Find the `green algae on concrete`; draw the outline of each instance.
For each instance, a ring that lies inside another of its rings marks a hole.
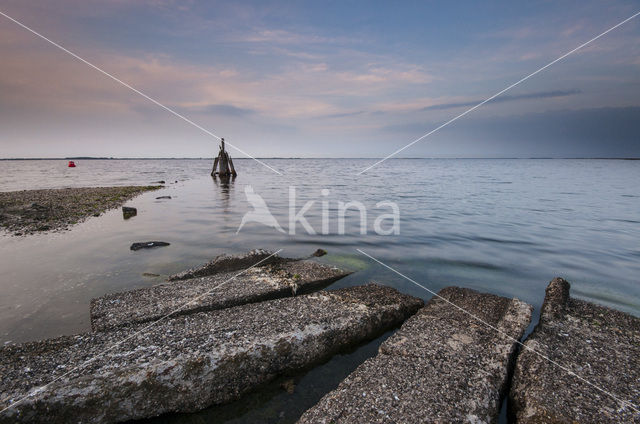
[[[323,258],[324,262],[333,264],[337,266],[341,266],[353,271],[361,271],[366,269],[370,267],[370,262],[364,260],[360,257],[356,255],[346,255],[334,254],[330,253]]]

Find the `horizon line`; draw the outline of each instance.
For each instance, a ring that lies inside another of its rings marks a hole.
[[[640,160],[640,157],[630,156],[607,157],[603,156],[583,157],[578,156],[572,157],[536,156],[524,157],[500,157],[496,156],[478,157],[396,157],[388,159],[390,160],[421,160],[444,159],[496,159],[519,160]],[[75,156],[73,157],[18,157],[0,158],[0,161],[15,161],[38,160],[214,160],[214,157],[109,157]],[[342,160],[346,159],[353,160],[375,160],[381,158],[375,157],[256,157],[259,159],[278,159],[295,160],[318,159],[337,159]],[[237,158],[234,160],[253,160],[250,158]]]

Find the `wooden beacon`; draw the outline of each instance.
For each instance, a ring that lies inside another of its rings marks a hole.
[[[229,155],[225,150],[225,145],[224,138],[221,138],[221,143],[219,153],[217,157],[215,158],[211,175],[215,177],[217,175],[221,177],[236,177],[237,175],[234,167],[233,162]],[[218,165],[219,167],[219,171],[217,171]]]

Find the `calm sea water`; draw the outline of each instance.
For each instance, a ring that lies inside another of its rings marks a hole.
[[[18,342],[89,330],[88,300],[105,293],[157,284],[163,277],[144,277],[143,273],[166,275],[202,263],[221,253],[240,253],[257,247],[274,250],[283,249],[283,256],[304,256],[321,247],[330,253],[322,260],[359,271],[331,287],[359,284],[374,280],[427,300],[431,295],[355,251],[357,247],[435,291],[452,284],[522,299],[540,308],[547,282],[559,275],[572,282],[572,295],[640,316],[640,161],[594,160],[486,160],[440,159],[390,160],[362,175],[356,174],[374,161],[359,159],[277,159],[265,161],[283,173],[282,177],[251,160],[235,160],[240,176],[227,184],[209,177],[210,160],[77,160],[78,168],[68,169],[65,161],[0,161],[0,190],[146,184],[163,179],[167,188],[139,196],[126,204],[137,207],[139,215],[125,222],[119,209],[85,222],[66,232],[22,237],[0,235],[0,340]],[[297,378],[301,386],[291,398],[275,389],[253,400],[221,412],[164,418],[169,421],[212,420],[252,421],[257,413],[265,421],[291,421],[366,357],[374,353],[381,340],[336,358],[321,367],[323,373],[313,377],[317,369]],[[308,201],[315,201],[305,216],[318,234],[322,228],[322,201],[329,202],[329,235],[310,235],[298,224],[295,235],[285,234],[252,222],[236,234],[243,215],[250,209],[244,190],[249,184],[264,200],[284,230],[288,229],[290,186],[296,187],[296,212]],[[396,201],[400,210],[400,235],[383,236],[373,233],[373,220],[389,210],[374,208],[378,201]],[[367,234],[360,234],[360,216],[354,209],[346,215],[346,234],[338,235],[337,201],[361,201],[367,208]],[[133,241],[160,240],[172,243],[170,247],[134,252],[128,249]],[[172,200],[155,200],[161,195],[172,195]]]

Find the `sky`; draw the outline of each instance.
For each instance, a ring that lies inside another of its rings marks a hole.
[[[258,157],[384,157],[636,13],[640,11],[640,1],[402,2],[341,1],[313,2],[237,2],[149,0],[38,0],[0,0],[1,11],[253,156]],[[399,157],[640,157],[640,20],[639,16],[400,153]],[[217,140],[0,15],[0,158],[85,156],[118,157],[210,157],[217,153]],[[231,150],[232,157],[245,156]]]

